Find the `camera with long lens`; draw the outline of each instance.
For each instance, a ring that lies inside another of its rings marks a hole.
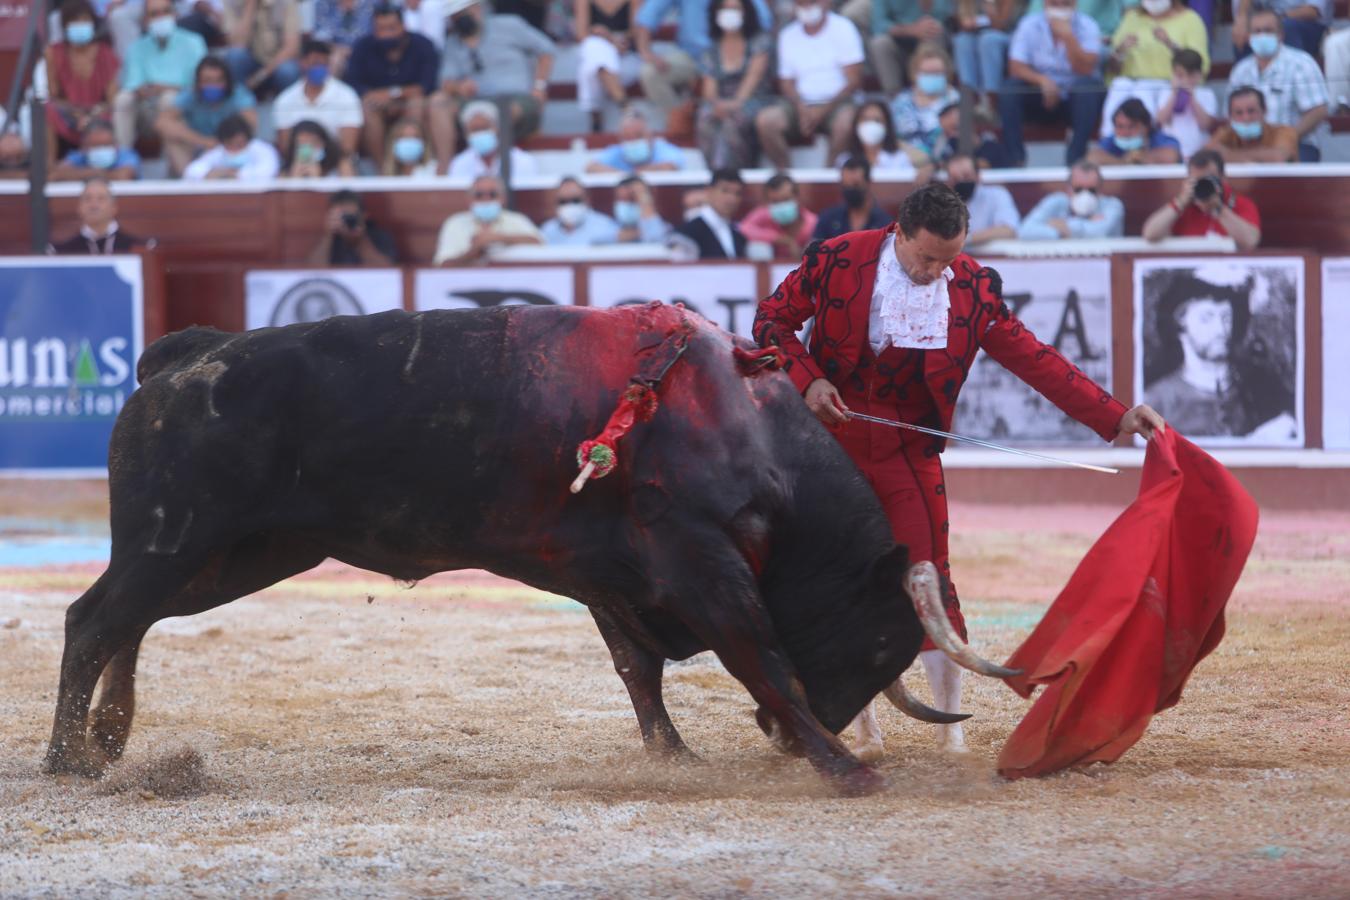
[[[1198,201],[1207,201],[1216,196],[1222,194],[1223,184],[1219,177],[1211,174],[1198,179],[1193,190],[1194,199]]]

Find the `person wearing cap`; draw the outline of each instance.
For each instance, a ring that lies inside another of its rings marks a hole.
[[[452,159],[448,173],[452,178],[471,179],[483,174],[501,175],[500,116],[498,106],[491,101],[477,100],[465,105],[459,113],[467,147]],[[510,167],[512,177],[538,174],[538,164],[532,155],[516,146],[510,148]]]

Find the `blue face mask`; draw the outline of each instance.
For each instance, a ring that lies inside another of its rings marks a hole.
[[[946,91],[948,84],[946,76],[938,73],[920,73],[916,79],[916,85],[921,92],[930,95],[938,95]]]
[[[95,28],[92,22],[81,21],[69,24],[65,29],[66,40],[73,45],[79,46],[88,45],[95,37]]]
[[[422,162],[425,150],[424,141],[419,137],[411,136],[399,137],[394,143],[393,150],[395,158],[401,163],[411,165]]]
[[[1270,58],[1278,52],[1280,45],[1280,40],[1277,35],[1269,33],[1258,33],[1251,35],[1249,40],[1250,48],[1255,55],[1261,58]]]
[[[329,68],[325,63],[308,67],[305,71],[305,76],[307,81],[311,86],[320,87],[326,82],[329,74]]]
[[[481,156],[486,156],[496,151],[499,145],[498,136],[493,130],[470,132],[467,136],[467,143],[474,152]]]
[[[614,218],[622,225],[627,227],[636,225],[640,222],[641,212],[640,206],[636,202],[623,200],[616,200],[614,207]]]
[[[199,88],[199,94],[201,98],[205,103],[212,104],[218,103],[225,99],[226,93],[225,87],[221,85],[204,85]]]
[[[645,139],[637,139],[622,142],[621,151],[625,160],[634,165],[640,165],[649,161],[652,155],[651,143]]]
[[[84,153],[91,167],[106,170],[112,168],[117,160],[118,152],[116,146],[104,146],[92,147]]]
[[[158,17],[151,20],[147,26],[147,30],[150,35],[161,40],[166,40],[173,34],[176,29],[176,22],[172,15]]]
[[[495,221],[501,215],[502,209],[502,204],[498,201],[479,201],[472,204],[471,209],[473,216],[481,222],[488,223]]]
[[[1115,143],[1120,150],[1126,153],[1141,149],[1144,145],[1144,137],[1138,135],[1130,137],[1124,137],[1117,134],[1114,138]]]
[[[1260,120],[1252,122],[1238,122],[1234,121],[1230,123],[1234,131],[1238,137],[1244,140],[1256,140],[1262,135],[1264,123]]]
[[[247,150],[236,153],[227,153],[223,159],[223,165],[232,168],[241,169],[248,163],[249,159]]]
[[[797,200],[789,199],[769,204],[768,211],[771,219],[777,224],[781,226],[791,225],[797,221],[799,216],[799,209]]]

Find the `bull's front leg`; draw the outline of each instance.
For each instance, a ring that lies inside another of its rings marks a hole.
[[[662,699],[662,685],[664,658],[640,646],[630,639],[610,615],[602,610],[591,608],[591,614],[610,651],[616,671],[624,682],[635,710],[645,748],[650,752],[671,756],[695,756],[684,743],[669,716]]]

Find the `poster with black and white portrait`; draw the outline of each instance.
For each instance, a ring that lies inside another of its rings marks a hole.
[[[1296,447],[1303,445],[1303,352],[1304,260],[1296,257],[1249,257],[1179,258],[1139,259],[1134,263],[1135,397],[1158,410],[1178,432],[1204,446]]]
[[[317,321],[336,315],[360,315],[403,308],[403,278],[399,269],[321,269],[316,270],[254,270],[245,273],[245,326],[249,329]]]

